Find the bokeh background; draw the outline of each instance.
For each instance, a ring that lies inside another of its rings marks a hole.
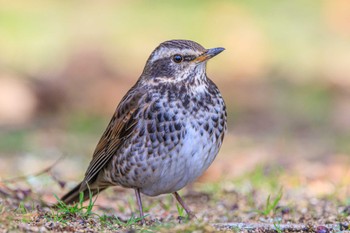
[[[205,181],[215,181],[239,176],[259,166],[280,166],[291,174],[302,174],[301,185],[303,179],[315,180],[321,176],[327,179],[310,186],[310,192],[332,192],[337,182],[347,176],[350,152],[350,0],[280,0],[170,1],[64,1],[44,0],[22,1],[1,1],[0,10],[0,177],[4,178],[27,174],[43,169],[62,156],[66,157],[54,169],[57,176],[74,184],[82,177],[97,143],[122,96],[137,80],[149,55],[158,44],[168,39],[188,39],[196,41],[206,47],[225,47],[226,51],[208,63],[208,75],[220,87],[228,107],[229,131],[219,156],[210,169],[200,180]]]

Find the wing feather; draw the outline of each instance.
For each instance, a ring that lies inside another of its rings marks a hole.
[[[130,135],[138,121],[136,118],[136,116],[139,111],[139,101],[145,93],[139,90],[135,91],[135,85],[124,97],[121,101],[114,114],[108,126],[97,145],[93,155],[93,158],[85,174],[85,177],[80,188],[80,189],[84,189],[85,184],[90,184],[94,182],[98,174],[113,156],[116,155],[117,151],[123,143]]]

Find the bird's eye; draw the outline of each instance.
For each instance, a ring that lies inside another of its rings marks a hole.
[[[183,57],[181,55],[177,54],[173,56],[173,60],[175,63],[179,63],[183,61]]]

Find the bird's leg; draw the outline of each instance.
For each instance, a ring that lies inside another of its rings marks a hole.
[[[142,224],[145,224],[144,216],[143,211],[142,203],[140,194],[140,190],[137,188],[133,189],[135,190],[135,193],[139,209],[140,215],[141,220]]]
[[[176,199],[185,210],[190,220],[191,219],[196,218],[195,213],[194,215],[194,211],[193,213],[184,202],[180,196],[177,192],[174,192],[173,195],[174,195]]]

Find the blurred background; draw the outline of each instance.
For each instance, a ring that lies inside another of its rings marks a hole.
[[[58,176],[73,183],[82,178],[97,143],[121,98],[137,80],[149,55],[158,44],[168,39],[191,39],[207,47],[226,47],[225,52],[209,62],[207,74],[221,89],[228,107],[229,131],[220,154],[208,172],[202,177],[201,181],[214,181],[238,176],[263,165],[278,165],[292,173],[302,174],[311,179],[322,176],[329,178],[319,191],[332,190],[332,184],[348,173],[350,149],[350,0],[291,1],[284,0],[178,1],[64,1],[44,0],[24,1],[1,1],[0,14],[0,177],[4,178],[27,174],[43,169],[62,156],[66,158],[54,169]]]

